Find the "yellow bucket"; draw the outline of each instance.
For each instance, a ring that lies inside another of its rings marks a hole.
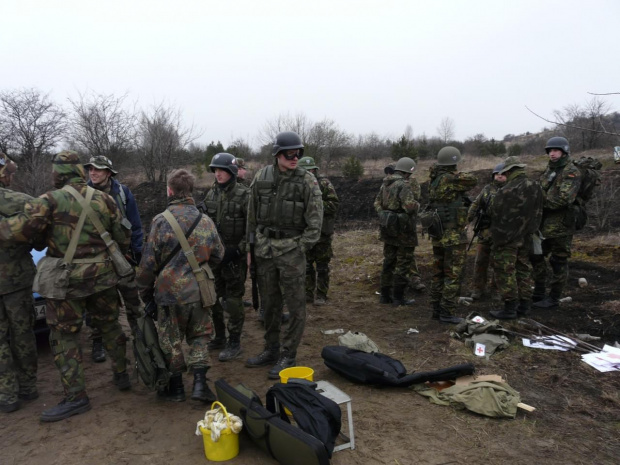
[[[200,426],[200,428],[203,438],[206,460],[215,461],[227,461],[237,456],[239,452],[239,439],[238,434],[232,432],[230,424],[230,416],[222,403],[215,401],[210,408],[212,409],[217,405],[222,409],[227,419],[228,427],[221,431],[221,435],[218,441],[214,442],[211,438],[211,431]]]
[[[314,370],[308,367],[291,367],[280,371],[279,375],[280,377],[281,383],[286,384],[289,379],[293,378],[300,379],[304,379],[309,381],[313,381]],[[285,407],[284,410],[287,415],[292,416],[292,412]]]

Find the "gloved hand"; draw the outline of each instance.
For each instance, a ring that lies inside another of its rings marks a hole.
[[[233,260],[240,258],[242,255],[241,250],[237,247],[227,247],[225,250],[224,256],[221,262],[221,265],[224,265],[228,263]]]

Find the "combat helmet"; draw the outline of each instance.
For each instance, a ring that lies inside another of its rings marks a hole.
[[[415,164],[414,160],[408,157],[403,157],[398,160],[394,168],[394,171],[398,171],[406,173],[412,173],[415,169]]]
[[[570,153],[570,147],[569,143],[567,139],[563,137],[556,136],[549,139],[546,145],[545,150],[548,155],[551,149],[557,149],[561,150],[564,154],[569,155]]]
[[[240,157],[236,157],[237,167],[240,169],[245,169],[245,161],[244,159]]]
[[[519,159],[514,156],[510,156],[505,159],[503,163],[503,167],[499,173],[503,174],[514,168],[524,168],[528,165],[519,163]]]
[[[439,151],[437,157],[437,165],[441,166],[445,166],[456,165],[461,159],[461,152],[456,148],[452,146],[446,146]]]
[[[109,170],[113,176],[119,173],[113,169],[113,165],[111,160],[107,157],[103,155],[97,155],[92,157],[91,157],[88,163],[84,164],[84,167],[87,171],[91,165],[92,166],[97,169],[101,170],[105,170],[105,169]]]
[[[209,166],[212,172],[215,172],[215,169],[218,168],[226,171],[233,176],[237,176],[238,170],[237,160],[234,155],[227,153],[219,153],[214,155]]]
[[[298,167],[301,167],[307,170],[319,169],[315,162],[315,161],[312,157],[306,156],[302,158],[301,158],[298,163]]]
[[[297,149],[301,150],[300,151],[300,156],[303,156],[304,146],[299,135],[297,133],[290,131],[286,131],[278,134],[275,140],[272,151],[272,155],[275,156],[281,151]]]

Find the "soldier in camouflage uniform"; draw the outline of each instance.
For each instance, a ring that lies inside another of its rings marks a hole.
[[[85,310],[90,309],[92,326],[101,329],[106,350],[111,355],[114,382],[120,390],[128,390],[131,385],[126,369],[126,337],[118,321],[119,300],[116,288],[118,277],[108,256],[106,244],[87,215],[80,233],[71,267],[65,300],[46,296],[46,319],[50,329],[50,344],[61,378],[66,398],[59,404],[43,412],[40,420],[49,422],[61,420],[87,411],[91,408],[86,391],[79,336]],[[80,203],[71,195],[66,186],[70,186],[85,197],[89,188],[93,194],[90,206],[105,228],[123,252],[129,247],[130,231],[121,224],[122,217],[114,200],[106,194],[87,187],[85,171],[76,152],[64,151],[56,155],[52,161],[54,185],[56,189],[26,203],[24,212],[0,221],[0,241],[29,243],[33,237],[46,238],[34,246],[47,247],[47,255],[41,261],[64,257],[73,234],[76,230],[82,210]],[[37,279],[44,282],[52,277],[38,275]]]
[[[415,168],[415,163],[411,158],[405,157],[398,160],[396,164],[394,174],[386,176],[374,203],[374,207],[379,216],[380,226],[380,239],[384,244],[384,258],[381,276],[381,290],[380,303],[385,304],[391,303],[395,306],[404,305],[412,305],[414,301],[405,299],[404,292],[411,278],[411,266],[415,249],[418,243],[416,229],[416,215],[419,209],[419,203],[415,200],[414,193],[408,180]]]
[[[245,239],[249,189],[237,182],[237,162],[233,155],[226,153],[218,153],[213,158],[209,168],[215,173],[216,184],[207,194],[204,200],[198,208],[213,220],[225,248],[225,255],[219,266],[214,271],[218,300],[212,308],[212,315],[215,332],[215,336],[208,346],[209,350],[225,349],[219,354],[219,361],[227,361],[236,358],[241,352],[240,340],[245,318],[242,299],[245,291],[246,268]],[[227,343],[224,310],[220,299],[226,298],[226,310],[229,315],[228,326],[229,337]]]
[[[131,243],[128,258],[133,265],[140,263],[143,239],[142,225],[136,201],[132,193],[128,187],[118,182],[114,177],[119,173],[114,170],[111,160],[101,154],[90,158],[89,163],[83,164],[89,175],[88,185],[106,193],[114,198],[122,215],[124,226],[131,229]],[[137,318],[141,316],[143,309],[134,275],[120,279],[117,288],[123,299],[128,321],[131,327],[135,326]],[[98,363],[105,361],[105,353],[101,333],[93,328],[92,338],[92,360]]]
[[[422,282],[420,273],[417,264],[416,258],[414,253],[411,258],[410,276],[410,280],[409,284],[410,288],[416,291],[421,292],[426,289],[426,285]],[[414,176],[410,176],[409,181],[414,197],[417,202],[420,202],[421,198],[421,187],[418,181]]]
[[[237,172],[237,183],[244,185],[248,188],[251,182],[247,177],[247,173],[246,164],[244,159],[236,156]]]
[[[571,162],[569,142],[564,137],[551,137],[547,143],[545,148],[550,160],[548,166],[541,176],[540,181],[544,194],[543,218],[541,228],[543,239],[542,244],[543,254],[531,256],[534,269],[535,288],[533,298],[535,308],[552,308],[557,306],[568,277],[568,260],[571,254],[572,237],[575,231],[575,219],[573,207],[582,182],[582,176],[580,170]],[[551,283],[549,295],[545,297],[547,270],[545,258],[550,255],[549,261],[552,271]]]
[[[490,262],[492,242],[490,230],[489,231],[490,224],[489,207],[492,199],[507,178],[499,172],[504,168],[504,164],[500,163],[493,168],[492,177],[492,183],[486,185],[469,207],[467,221],[469,223],[479,221],[479,227],[475,261],[474,269],[473,288],[471,296],[474,300],[480,299],[484,293],[488,279],[488,270]],[[495,292],[496,286],[494,277],[491,283]]]
[[[255,256],[260,294],[265,312],[265,347],[262,353],[245,361],[247,367],[258,367],[276,363],[267,375],[272,379],[278,379],[280,370],[296,365],[296,353],[304,331],[306,316],[305,287],[306,253],[320,238],[323,213],[322,195],[316,178],[304,169],[297,166],[304,149],[300,136],[293,132],[283,132],[277,135],[272,152],[275,159],[274,163],[259,170],[252,183],[248,215],[248,243],[255,239]],[[282,306],[284,300],[290,314],[290,323],[282,339],[282,350],[280,350],[280,337]]]
[[[185,400],[182,372],[192,370],[194,377],[191,399],[210,403],[216,399],[206,382],[206,375],[209,365],[208,345],[212,332],[211,310],[203,307],[197,280],[172,227],[163,214],[158,214],[153,219],[136,278],[144,303],[154,302],[158,305],[156,315],[160,345],[165,357],[171,376],[168,388],[158,391],[158,396],[166,400],[178,402]],[[224,247],[220,239],[215,225],[209,217],[200,213],[192,196],[194,177],[184,169],[174,171],[168,175],[168,208],[183,230],[199,264],[208,262],[212,269],[220,262],[224,255]],[[188,360],[183,355],[183,338],[187,342],[189,349]]]
[[[460,322],[461,318],[453,316],[457,303],[457,294],[460,287],[460,281],[466,257],[467,234],[465,228],[467,224],[467,200],[464,195],[478,183],[476,177],[471,174],[457,171],[457,164],[461,158],[460,151],[454,147],[448,146],[441,149],[437,156],[437,163],[431,167],[430,174],[429,197],[429,208],[436,211],[442,225],[443,233],[434,235],[432,240],[434,260],[431,290],[432,318],[444,323],[450,323],[454,324]]]
[[[33,331],[34,319],[32,293],[32,284],[36,270],[30,254],[31,246],[27,244],[0,247],[0,412],[8,413],[17,410],[20,406],[20,400],[33,400],[39,397],[36,385],[37,376],[37,354],[36,341]],[[6,218],[15,213],[22,212],[26,203],[32,200],[31,196],[8,189],[18,166],[4,154],[0,152],[0,218]]]
[[[524,170],[526,164],[519,164],[517,157],[509,157],[504,161],[504,165],[499,174],[506,176],[506,181],[493,198],[489,210],[491,221],[490,230],[492,242],[492,260],[495,278],[504,302],[504,309],[490,311],[493,317],[501,319],[516,319],[518,315],[525,315],[530,308],[532,292],[532,268],[529,257],[532,246],[532,234],[538,230],[542,216],[543,195],[540,185],[527,177]]]
[[[313,303],[318,306],[326,304],[329,285],[329,262],[333,256],[332,243],[335,221],[339,206],[339,199],[333,185],[326,176],[318,174],[319,169],[312,157],[303,157],[299,162],[299,166],[310,172],[317,178],[322,195],[323,207],[323,217],[320,240],[306,252],[306,303]]]

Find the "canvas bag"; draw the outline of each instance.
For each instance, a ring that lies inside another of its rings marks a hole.
[[[159,344],[158,334],[153,320],[151,316],[147,315],[137,319],[135,327],[131,329],[134,331],[133,348],[137,372],[144,383],[150,390],[165,388],[168,384],[170,377],[170,373],[167,368],[164,355]]]
[[[210,266],[206,262],[200,266],[197,261],[194,253],[177,221],[169,210],[165,210],[162,215],[168,222],[172,228],[192,269],[198,284],[202,304],[204,308],[210,307],[214,305],[217,299],[215,284],[215,278]]]

